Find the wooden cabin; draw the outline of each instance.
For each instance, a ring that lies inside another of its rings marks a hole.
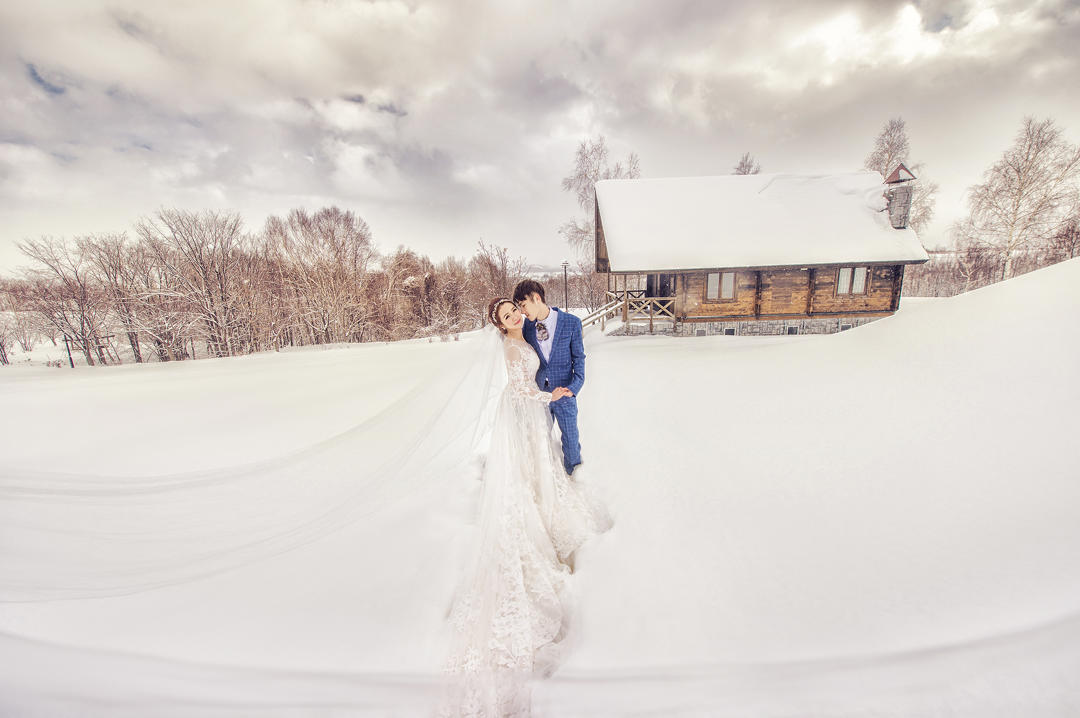
[[[885,182],[877,171],[829,175],[770,174],[600,181],[595,184],[595,270],[607,274],[609,303],[584,321],[601,323],[621,314],[627,331],[653,330],[663,321],[677,334],[780,334],[825,333],[846,329],[894,313],[899,306],[905,266],[930,259],[914,231],[907,226],[913,176],[903,165]]]

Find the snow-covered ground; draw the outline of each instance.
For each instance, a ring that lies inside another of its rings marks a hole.
[[[1080,388],[1080,260],[1073,260],[957,297],[907,303],[899,314],[840,334],[765,338],[586,335],[587,381],[580,398],[584,475],[612,509],[617,526],[582,549],[575,576],[579,599],[576,643],[561,671],[533,691],[537,716],[1080,716],[1080,479],[1076,450]],[[444,615],[469,539],[477,491],[473,470],[410,468],[389,482],[369,481],[364,471],[398,455],[401,431],[440,437],[447,394],[438,381],[469,355],[470,339],[459,342],[410,342],[171,364],[51,371],[0,370],[0,716],[427,716],[445,646]],[[188,576],[183,561],[163,571],[138,559],[188,547],[167,542],[184,531],[249,555],[226,530],[232,515],[254,527],[263,516],[282,524],[318,516],[318,494],[350,506],[287,550],[250,550],[251,560],[221,560],[218,572]],[[62,474],[90,474],[153,484],[165,475],[184,485],[171,492],[119,495],[94,490],[66,498],[33,491],[35,478],[71,493]],[[114,568],[101,595],[71,599],[100,578],[56,546],[74,547],[99,515],[117,522],[88,537],[85,559]],[[219,468],[254,463],[273,477],[260,489],[258,468],[207,498],[199,482]],[[421,442],[414,456],[446,461]],[[158,522],[144,525],[129,517],[142,509]],[[150,590],[137,586],[142,574],[161,580]],[[381,421],[398,431],[371,438]],[[138,530],[139,546],[123,539],[127,529]],[[65,531],[39,531],[62,520]]]

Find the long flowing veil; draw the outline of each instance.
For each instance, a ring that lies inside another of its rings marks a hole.
[[[123,595],[180,583],[287,552],[326,535],[443,480],[459,480],[463,471],[477,475],[489,439],[497,401],[507,381],[499,332],[492,325],[437,348],[446,353],[446,362],[390,407],[336,435],[286,455],[255,460],[246,464],[183,473],[119,476],[15,470],[0,466],[0,602],[32,602]]]
[[[561,446],[552,439],[553,423],[548,404],[521,398],[508,390],[497,403],[494,422],[483,422],[490,430],[481,472],[482,479],[473,552],[463,564],[449,617],[454,629],[442,678],[442,697],[437,714],[441,718],[530,715],[532,681],[552,675],[561,663],[574,634],[575,603],[574,588],[566,558],[591,535],[604,532],[613,525],[610,514],[586,486],[570,479],[563,470]]]

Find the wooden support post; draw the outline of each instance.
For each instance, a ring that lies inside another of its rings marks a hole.
[[[808,292],[806,309],[806,313],[808,317],[812,315],[813,309],[813,304],[815,288],[815,268],[810,268],[808,272]]]
[[[759,269],[756,273],[756,284],[754,308],[754,314],[755,318],[759,318],[760,314],[761,284],[761,272]]]
[[[680,301],[680,293],[684,291],[685,287],[685,281],[682,275],[676,274],[674,283],[673,300],[671,305],[671,309],[673,320],[672,324],[674,330],[678,322],[679,309],[686,303]]]
[[[624,284],[623,311],[623,318],[624,324],[629,324],[629,295],[628,291],[625,291],[625,282]]]
[[[893,269],[894,271],[891,307],[892,311],[897,311],[902,291],[902,284],[905,265],[895,265]]]
[[[649,328],[650,334],[654,334],[654,306],[654,302],[651,297],[649,300]]]

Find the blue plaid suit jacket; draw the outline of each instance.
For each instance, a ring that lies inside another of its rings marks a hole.
[[[536,322],[526,319],[523,328],[523,337],[536,351],[540,359],[540,366],[536,375],[537,384],[540,389],[550,391],[559,386],[566,386],[576,397],[583,387],[585,376],[585,355],[582,336],[582,325],[580,319],[571,313],[560,310],[549,359],[545,360],[536,337]],[[545,387],[545,379],[549,383]],[[550,309],[558,310],[557,306]]]

